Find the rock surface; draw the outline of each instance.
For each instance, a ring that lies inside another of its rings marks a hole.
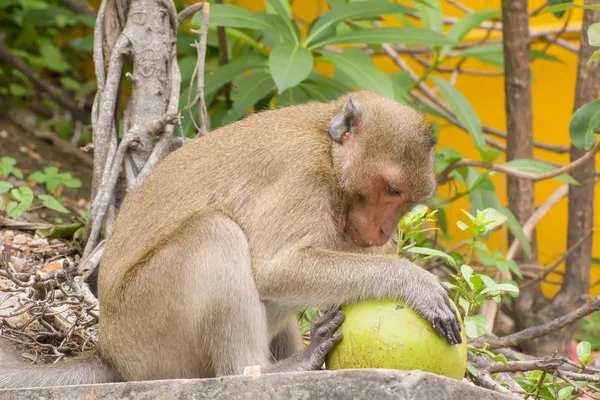
[[[424,400],[435,399],[454,400],[472,400],[515,399],[507,396],[463,382],[424,372],[374,369],[324,371],[246,376],[235,376],[211,379],[190,379],[134,382],[32,389],[0,390],[0,399],[40,399],[51,400],[100,399],[106,400],[119,399],[137,400],[142,399],[253,399],[301,400],[316,399],[331,400],[364,399],[372,400],[407,399]]]

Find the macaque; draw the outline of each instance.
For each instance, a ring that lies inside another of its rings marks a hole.
[[[312,103],[260,112],[194,140],[167,156],[130,197],[120,212],[99,269],[98,286],[100,313],[98,350],[52,367],[40,366],[0,371],[0,387],[55,385],[178,378],[200,378],[242,374],[246,366],[259,365],[264,373],[321,369],[327,352],[342,338],[337,329],[344,319],[338,305],[367,299],[390,297],[400,298],[430,323],[437,334],[452,344],[461,343],[460,328],[455,308],[446,289],[434,275],[403,258],[384,254],[380,249],[390,242],[402,215],[434,194],[434,139],[421,113],[388,98],[361,90],[328,103]],[[312,343],[304,349],[296,316],[298,309],[311,306],[331,308],[312,325]]]

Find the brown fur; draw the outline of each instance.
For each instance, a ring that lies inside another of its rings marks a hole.
[[[432,141],[422,115],[389,99],[365,91],[352,94],[356,107],[346,112],[347,96],[330,103],[314,103],[262,112],[217,130],[171,153],[129,198],[120,213],[100,267],[98,287],[101,312],[99,354],[123,380],[205,377],[242,373],[244,366],[259,364],[268,372],[318,368],[333,341],[327,338],[342,320],[335,311],[316,324],[311,356],[298,358],[301,345],[298,327],[292,318],[300,306],[331,306],[367,298],[400,297],[432,323],[437,332],[453,344],[459,337],[455,312],[444,288],[432,274],[401,258],[379,254],[376,248],[357,247],[357,231],[369,232],[375,242],[389,241],[389,228],[415,203],[426,199],[435,190]],[[384,192],[389,179],[403,194],[391,197]],[[334,128],[345,135],[334,141]]]

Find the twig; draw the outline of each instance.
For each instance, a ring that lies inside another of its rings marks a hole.
[[[442,185],[447,182],[449,173],[458,168],[465,166],[479,167],[494,171],[503,173],[507,175],[536,182],[553,178],[562,174],[567,173],[576,168],[595,156],[595,154],[600,147],[600,141],[597,141],[594,145],[585,155],[574,161],[560,168],[540,174],[537,174],[516,170],[512,168],[500,165],[493,164],[475,160],[460,160],[446,167],[438,176],[438,185]]]
[[[600,310],[600,295],[594,298],[589,302],[580,307],[575,310],[555,319],[535,327],[525,329],[521,331],[504,337],[496,338],[475,339],[469,343],[476,347],[481,347],[487,343],[490,345],[486,348],[490,350],[516,346],[525,341],[532,340],[558,330],[580,319],[593,312]]]
[[[185,19],[186,19],[204,7],[204,1],[200,2],[196,3],[189,6],[182,10],[177,16],[177,20],[178,24],[179,24],[183,23]]]
[[[590,230],[576,242],[576,244],[570,248],[557,260],[548,268],[543,268],[545,269],[544,273],[537,277],[529,281],[525,282],[520,285],[520,290],[522,290],[529,286],[541,281],[545,280],[547,276],[551,273],[555,272],[558,267],[571,253],[577,249],[584,243],[587,238],[593,234],[594,230]]]
[[[524,232],[529,240],[535,228],[541,219],[563,198],[569,193],[569,185],[562,185],[539,206],[534,211],[522,227]],[[512,260],[517,253],[521,245],[518,240],[514,239],[506,255],[506,260]]]
[[[419,82],[418,87],[421,91],[429,100],[435,104],[434,108],[443,115],[454,125],[466,131],[467,130],[455,117],[453,112],[449,106],[439,98],[433,90],[427,86],[426,82]],[[408,73],[414,81],[419,81],[419,77],[400,56],[393,46],[385,43],[381,45],[384,53],[390,57],[400,68]],[[569,148],[564,146],[558,146],[534,141],[534,146],[538,148],[561,154],[569,152]],[[482,125],[483,132],[490,135],[506,139],[506,134],[499,130],[486,125]],[[505,150],[505,147],[489,138],[485,138],[486,143],[493,147]],[[431,106],[427,101],[423,101],[422,97],[414,91],[409,94],[420,101]]]
[[[198,105],[198,114],[200,121],[199,134],[204,136],[208,131],[208,114],[204,97],[204,85],[205,65],[206,49],[208,26],[209,19],[210,3],[205,3],[202,8],[202,25],[200,31],[191,31],[198,34],[199,34],[199,42],[195,42],[194,47],[196,47],[198,55],[196,69],[198,78],[197,79],[197,97],[199,102]]]
[[[0,36],[0,60],[8,64],[17,69],[33,82],[34,85],[46,93],[61,106],[68,110],[74,118],[86,124],[90,124],[90,114],[89,110],[82,109],[72,100],[72,96],[53,84],[43,79],[40,74],[33,70],[19,58],[13,54],[11,50],[6,46],[4,39]]]
[[[221,66],[229,64],[229,59],[228,55],[227,46],[226,28],[222,26],[217,26],[217,34],[219,49],[219,63]],[[232,83],[228,81],[223,87],[223,91],[225,98],[225,102],[227,109],[231,109],[232,107],[231,93]],[[216,0],[216,4],[222,4],[224,0]]]
[[[10,228],[27,231],[34,231],[40,229],[48,229],[52,227],[52,224],[42,223],[37,223],[21,221],[14,220],[6,218],[0,218],[0,227],[5,228]]]

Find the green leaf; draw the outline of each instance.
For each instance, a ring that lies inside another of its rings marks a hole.
[[[48,177],[58,175],[59,171],[58,167],[52,166],[48,167],[47,166],[44,170],[45,173]]]
[[[50,209],[63,213],[69,213],[70,211],[63,206],[57,199],[49,195],[41,194],[37,196],[42,201],[42,205]]]
[[[407,252],[416,254],[439,257],[445,260],[449,264],[456,267],[456,262],[452,257],[445,253],[441,251],[434,249],[422,247],[411,247]]]
[[[382,71],[373,65],[372,58],[358,49],[350,49],[340,54],[328,51],[321,51],[324,58],[334,63],[337,69],[339,69],[360,87],[388,97],[393,98],[394,94],[393,87],[387,75]]]
[[[462,265],[460,268],[460,272],[465,281],[469,284],[469,285],[473,290],[473,285],[471,281],[470,280],[473,275],[473,269],[470,267],[466,265]]]
[[[469,226],[465,224],[465,223],[461,221],[457,221],[456,223],[458,228],[462,231],[463,231],[469,228]]]
[[[596,23],[591,24],[588,29],[588,36],[589,44],[592,46],[600,46],[600,22],[596,22]]]
[[[430,29],[438,32],[442,32],[443,26],[443,16],[441,8],[441,0],[421,0],[413,3],[416,9],[417,9],[421,20],[426,27]]]
[[[433,76],[433,79],[441,93],[446,100],[459,121],[465,126],[466,130],[470,133],[474,140],[476,145],[481,148],[485,148],[485,140],[479,118],[468,101],[461,92],[441,77]]]
[[[591,353],[591,345],[588,341],[583,341],[578,344],[576,349],[578,358],[581,363],[585,363],[585,362],[590,355]]]
[[[497,284],[490,286],[486,287],[481,293],[482,294],[497,292],[506,292],[518,294],[520,289],[516,286],[511,284],[503,283],[505,284]]]
[[[0,194],[2,194],[6,193],[11,189],[13,188],[13,184],[9,182],[5,181],[0,181]]]
[[[293,19],[292,11],[290,5],[287,0],[266,0],[265,3],[268,12],[272,14],[277,14],[285,18],[289,19]]]
[[[48,40],[42,40],[38,43],[40,47],[40,53],[44,61],[44,65],[54,71],[59,72],[64,72],[70,70],[71,66],[67,63],[65,61],[59,49],[55,46]]]
[[[420,204],[413,207],[407,212],[402,216],[399,222],[399,227],[403,229],[407,228],[416,223],[423,221],[426,216],[429,209],[424,205]]]
[[[32,182],[42,183],[46,181],[46,175],[41,171],[36,171],[34,172],[27,177],[28,181],[34,181]]]
[[[75,178],[70,178],[72,179],[64,180],[63,179],[63,184],[68,188],[77,188],[81,187],[81,182],[79,179]]]
[[[500,69],[504,69],[504,63],[503,48],[501,43],[488,43],[474,46],[473,46],[461,51],[455,52],[454,57],[468,57],[477,59],[483,62],[487,63]]]
[[[348,33],[335,36],[323,40],[311,46],[311,48],[320,48],[328,45],[351,44],[357,43],[374,44],[388,43],[412,45],[456,45],[458,43],[441,33],[426,28],[404,27],[386,27],[382,28],[359,29]]]
[[[27,88],[19,84],[14,83],[10,83],[12,84],[9,84],[9,89],[12,96],[17,97],[25,96],[28,92]]]
[[[46,189],[50,191],[58,188],[62,183],[62,179],[56,175],[52,176],[47,177],[46,185]]]
[[[528,257],[531,257],[531,246],[523,230],[521,225],[516,218],[512,212],[506,207],[498,203],[495,207],[504,215],[508,218],[506,222],[508,228],[515,237],[520,243],[521,247]]]
[[[269,67],[273,78],[278,88],[278,95],[287,89],[295,86],[308,77],[313,67],[313,58],[311,52],[306,48],[297,46],[293,47],[285,43],[283,43],[274,47],[271,52],[269,59]]]
[[[53,225],[49,228],[45,229],[40,229],[36,230],[36,234],[44,238],[70,238],[74,237],[76,232],[84,227],[84,224],[80,223],[75,223],[73,224],[65,224]]]
[[[6,210],[7,216],[11,218],[17,218],[21,215],[24,210],[22,210],[18,207],[18,203],[17,203],[13,201],[9,201],[7,205]]]
[[[549,7],[537,15],[541,15],[552,12],[553,13],[560,11],[564,11],[572,9],[583,9],[596,10],[600,10],[600,5],[584,5],[569,3],[565,3],[563,4],[559,4]]]
[[[301,104],[305,103],[309,101],[309,99],[305,92],[302,90],[300,86],[296,86],[298,87],[293,87],[286,90],[282,93],[277,96],[277,106],[282,107],[294,105]]]
[[[273,81],[270,74],[263,72],[258,72],[248,76],[244,76],[235,81],[236,82],[238,89],[232,96],[234,101],[233,108],[226,116],[224,119],[224,124],[229,123],[237,120],[241,117],[260,100],[269,94],[273,89],[274,82]]]
[[[247,56],[241,57],[230,63],[217,68],[206,76],[205,95],[208,95],[214,92],[243,73],[257,70],[266,67],[265,58],[257,55]]]
[[[517,160],[512,160],[504,164],[505,167],[508,167],[519,171],[537,174],[540,174],[553,171],[558,168],[550,164],[543,161],[532,159],[515,159]],[[561,174],[552,179],[554,179],[575,185],[579,184],[573,177],[568,174]]]
[[[489,323],[486,316],[481,314],[471,316],[466,316],[464,320],[465,330],[467,336],[472,339],[479,337],[485,334]]]
[[[16,168],[13,168],[11,172],[12,175],[19,179],[23,179],[23,172],[20,170]]]
[[[571,0],[548,0],[548,6],[554,6],[559,4],[570,3],[573,1]],[[558,12],[553,12],[553,15],[558,18],[562,18],[563,14],[564,16],[564,11],[556,11]]]
[[[240,28],[244,28],[260,30],[271,30],[275,28],[263,15],[253,12],[245,8],[229,4],[211,4],[209,19],[209,25],[218,26]],[[197,13],[192,17],[191,24],[193,26],[201,26],[202,20],[202,13]]]
[[[279,15],[266,15],[267,20],[275,27],[274,31],[270,32],[272,37],[275,38],[275,42],[271,41],[267,42],[266,43],[272,46],[279,43],[281,37],[286,42],[291,45],[296,46],[300,45],[300,32],[298,27],[294,21],[283,17]],[[271,34],[276,32],[277,36]],[[264,37],[268,39],[269,35]]]
[[[6,177],[10,174],[13,169],[14,165],[16,164],[16,160],[14,158],[8,157],[4,157],[0,158],[0,172],[2,176]]]
[[[373,0],[366,2],[352,3],[342,6],[333,8],[322,16],[310,29],[304,44],[307,48],[316,41],[320,41],[335,34],[335,30],[330,29],[341,22],[347,20],[353,20],[369,18],[377,18],[389,14],[400,14],[413,12],[417,10],[401,4],[378,0]]]
[[[462,17],[455,23],[452,26],[448,32],[447,36],[458,41],[462,40],[470,31],[477,27],[483,22],[489,19],[496,19],[501,17],[501,9],[494,9],[492,10],[487,10],[477,11],[467,14]]]
[[[600,118],[600,100],[595,100],[584,105],[575,111],[571,120],[569,128],[569,133],[572,144],[578,148],[584,150],[588,150],[593,144],[595,140],[594,133],[598,134],[598,121]]]
[[[12,195],[19,200],[25,209],[28,209],[31,205],[33,201],[34,197],[33,191],[28,187],[26,186],[22,186],[17,189],[13,189],[11,192]]]
[[[558,391],[558,395],[557,400],[565,400],[570,397],[575,388],[572,386],[567,386],[565,387],[564,387]]]

